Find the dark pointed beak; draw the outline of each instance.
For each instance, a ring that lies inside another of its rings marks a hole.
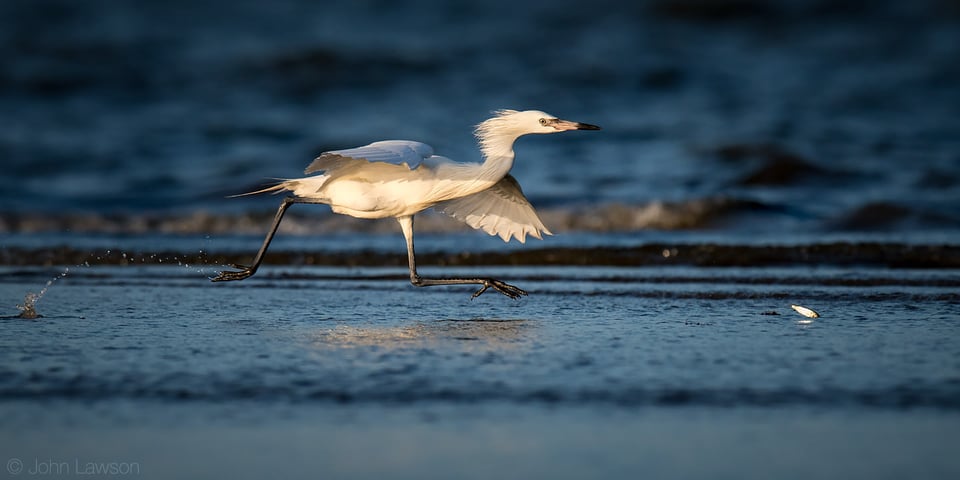
[[[557,119],[553,121],[552,126],[558,130],[562,131],[573,130],[600,130],[601,128],[595,125],[583,123],[564,120]]]

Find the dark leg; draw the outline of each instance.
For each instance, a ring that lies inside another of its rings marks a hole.
[[[295,197],[286,197],[282,202],[275,216],[274,221],[260,249],[254,259],[252,265],[248,266],[236,264],[230,265],[234,268],[240,269],[237,271],[226,271],[220,272],[218,276],[211,279],[213,282],[242,280],[252,275],[257,271],[287,209],[294,203],[319,203]]]
[[[483,293],[489,288],[493,288],[499,292],[513,299],[517,299],[528,294],[524,290],[495,279],[487,278],[463,278],[441,279],[430,279],[422,278],[417,274],[415,260],[413,236],[413,216],[397,217],[407,244],[410,280],[413,285],[419,287],[442,285],[475,284],[483,286],[471,296],[475,298]]]

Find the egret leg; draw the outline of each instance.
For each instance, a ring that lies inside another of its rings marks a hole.
[[[286,197],[283,200],[275,216],[273,223],[251,265],[248,266],[237,264],[230,265],[237,271],[223,271],[219,273],[217,277],[210,279],[214,282],[242,280],[251,276],[257,271],[287,209],[294,203],[321,203],[296,197]]]
[[[448,285],[471,284],[481,285],[480,289],[473,294],[471,298],[475,298],[484,293],[487,289],[492,288],[508,297],[515,299],[527,295],[527,292],[519,288],[496,279],[488,278],[462,278],[430,279],[421,277],[417,272],[415,259],[413,233],[413,216],[398,217],[407,246],[410,281],[414,286],[421,287],[440,285]]]

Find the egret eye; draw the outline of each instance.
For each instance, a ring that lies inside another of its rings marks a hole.
[[[540,124],[544,126],[548,125],[546,124],[548,123],[546,118],[540,118],[539,121]]]

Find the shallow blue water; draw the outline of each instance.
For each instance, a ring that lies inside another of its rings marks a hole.
[[[881,268],[795,267],[778,268],[424,267],[423,273],[478,273],[499,276],[532,292],[519,302],[489,294],[470,301],[470,287],[418,289],[409,285],[401,268],[271,267],[241,284],[210,284],[211,266],[75,266],[51,285],[36,307],[42,319],[0,319],[0,442],[5,460],[28,470],[73,472],[90,462],[111,462],[119,468],[140,468],[145,478],[235,477],[322,475],[350,478],[548,477],[559,478],[656,476],[660,478],[893,478],[921,474],[927,478],[952,478],[960,469],[952,453],[960,423],[960,305],[955,291],[960,279],[954,270],[892,270]],[[0,275],[0,298],[17,299],[63,273],[64,268],[6,268]],[[807,320],[789,308],[793,302],[818,310],[822,317]],[[0,314],[17,314],[11,305]]]
[[[308,402],[509,402],[545,404],[760,406],[821,406],[835,408],[960,408],[960,344],[954,334],[960,321],[954,272],[859,270],[832,268],[736,269],[654,268],[424,268],[426,273],[497,275],[530,290],[532,296],[516,302],[488,294],[470,301],[470,288],[415,289],[406,282],[404,269],[274,268],[239,285],[211,285],[203,268],[185,267],[79,267],[52,286],[38,304],[41,320],[5,319],[0,378],[0,398],[11,399],[156,399],[174,402],[253,400]],[[22,298],[30,278],[21,272],[2,284],[2,298]],[[812,307],[824,316],[809,322],[788,308],[792,302]],[[868,278],[887,279],[887,285],[864,285]],[[36,285],[50,274],[38,271]]]

